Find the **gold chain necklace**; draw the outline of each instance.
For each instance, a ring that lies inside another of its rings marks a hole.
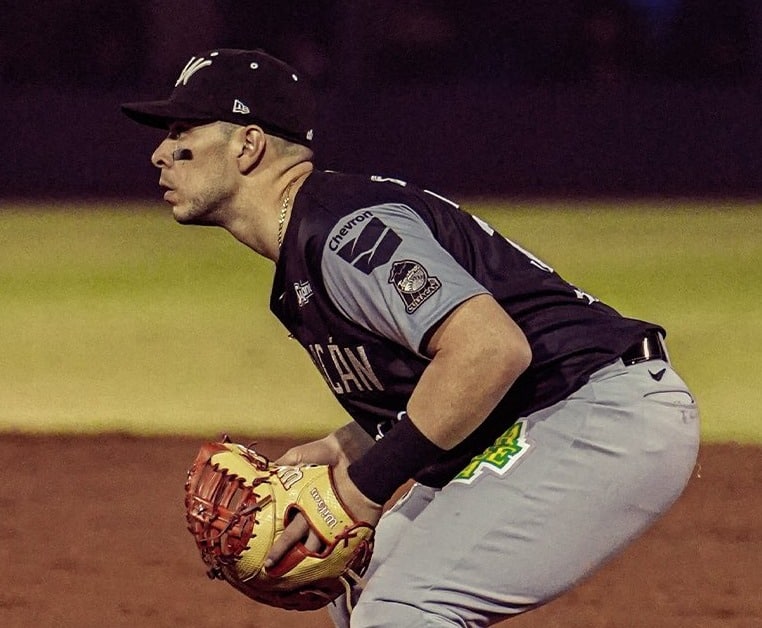
[[[289,184],[286,190],[286,194],[280,210],[278,221],[278,235],[277,237],[278,249],[281,248],[283,240],[283,233],[284,225],[291,198],[290,196],[291,190],[297,179],[293,179]]]

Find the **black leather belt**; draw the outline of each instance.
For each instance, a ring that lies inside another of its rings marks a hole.
[[[621,357],[623,363],[627,366],[652,360],[662,360],[668,362],[668,355],[661,335],[656,331],[649,331],[643,338],[623,353]]]

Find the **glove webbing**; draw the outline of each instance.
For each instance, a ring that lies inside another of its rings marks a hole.
[[[228,473],[218,465],[207,462],[199,475],[196,493],[187,505],[188,530],[192,533],[201,552],[203,561],[209,566],[208,577],[223,579],[221,569],[222,565],[232,565],[246,548],[254,526],[257,522],[255,516],[249,516],[260,510],[272,500],[269,495],[262,497],[255,492],[255,487],[267,481],[263,478],[253,483],[251,487],[245,485],[241,479]]]

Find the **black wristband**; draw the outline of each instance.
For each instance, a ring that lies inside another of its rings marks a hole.
[[[399,421],[361,457],[349,466],[348,471],[350,479],[365,496],[377,504],[382,505],[389,500],[398,488],[418,472],[438,459],[445,451],[423,435],[405,412],[401,412]]]

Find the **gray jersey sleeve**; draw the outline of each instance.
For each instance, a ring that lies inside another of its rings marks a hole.
[[[386,204],[358,210],[344,217],[334,226],[327,239],[321,262],[323,279],[330,298],[344,315],[368,329],[403,345],[421,355],[421,343],[430,329],[458,305],[473,296],[487,292],[436,240],[426,223],[408,206],[400,204]]]

